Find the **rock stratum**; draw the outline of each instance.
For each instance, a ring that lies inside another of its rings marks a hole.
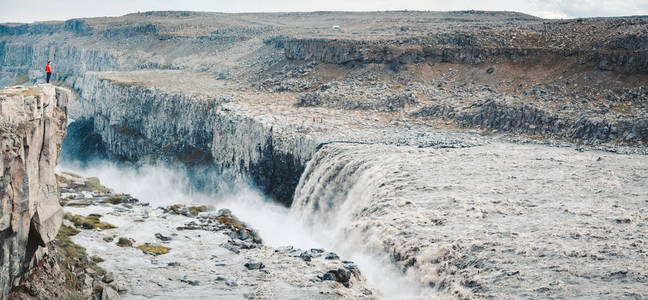
[[[63,210],[59,203],[57,185],[54,172],[63,140],[66,136],[67,120],[67,109],[71,94],[69,90],[49,85],[35,87],[25,87],[19,86],[0,90],[0,141],[2,156],[0,167],[2,171],[2,182],[0,186],[1,205],[0,210],[0,287],[3,293],[0,298],[6,299],[12,286],[17,285],[22,275],[28,270],[36,266],[47,253],[49,243],[55,240],[63,219]]]
[[[218,186],[211,174],[234,181],[249,181],[339,244],[342,256],[357,250],[387,257],[409,281],[420,285],[424,295],[458,298],[545,297],[646,298],[646,211],[648,120],[647,17],[559,20],[546,20],[513,12],[332,12],[255,14],[230,14],[187,12],[146,12],[115,18],[95,18],[31,24],[7,24],[0,26],[0,84],[39,82],[45,61],[53,60],[56,83],[72,88],[80,97],[70,108],[72,138],[65,141],[71,158],[103,157],[137,163],[164,162],[183,166],[201,187]]]

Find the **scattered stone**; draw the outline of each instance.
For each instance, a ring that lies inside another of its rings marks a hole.
[[[312,258],[312,255],[306,252],[302,252],[299,256],[301,258],[305,261],[308,262],[310,262]]]
[[[235,253],[235,254],[239,254],[240,252],[239,248],[233,245],[229,244],[221,244],[221,248],[222,247],[231,251]]]
[[[116,243],[117,246],[122,247],[132,247],[135,240],[131,239],[132,238],[119,237],[118,241]]]
[[[244,264],[244,265],[248,270],[263,269],[265,266],[262,262],[258,262],[252,261]]]
[[[325,259],[330,260],[334,260],[339,259],[339,257],[336,253],[330,252],[325,256]]]
[[[111,272],[107,272],[102,279],[102,281],[106,283],[110,283],[114,281],[114,274]]]
[[[197,216],[200,212],[206,212],[208,208],[204,205],[195,206],[191,206],[187,207],[186,205],[182,204],[174,204],[165,209],[165,213],[166,212],[179,215],[183,215],[189,217]]]
[[[343,284],[346,288],[350,287],[349,281],[350,281],[351,276],[351,272],[347,270],[343,269],[333,269],[335,270],[330,270],[322,276],[323,281],[324,280],[329,280],[336,281]]]
[[[157,238],[163,241],[169,241],[173,238],[166,236],[165,236],[160,233],[156,233],[155,236]]]

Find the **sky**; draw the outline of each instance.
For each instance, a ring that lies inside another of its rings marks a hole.
[[[545,18],[567,18],[642,15],[648,15],[648,0],[324,0],[162,0],[48,0],[0,0],[0,22],[28,22],[52,20],[63,20],[84,17],[117,16],[140,11],[169,10],[211,11],[224,12],[272,12],[305,11],[364,11],[387,10],[430,10],[437,11],[460,10],[502,10],[522,12]]]

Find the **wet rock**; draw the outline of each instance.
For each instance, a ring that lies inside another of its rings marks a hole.
[[[119,293],[123,293],[127,291],[128,291],[128,289],[127,285],[123,282],[120,281],[115,284],[115,288]]]
[[[132,247],[135,240],[130,238],[120,237],[116,243],[117,246],[122,247]]]
[[[197,216],[200,212],[206,212],[208,208],[204,205],[194,206],[187,206],[183,204],[175,204],[165,208],[165,212],[167,212],[172,214],[183,215],[189,217]]]
[[[261,262],[251,261],[244,264],[244,266],[249,270],[257,270],[262,269],[266,266]]]
[[[351,277],[351,272],[347,270],[343,269],[333,269],[335,270],[330,270],[326,273],[322,275],[322,280],[329,280],[336,281],[343,284],[346,288],[350,287],[350,286],[349,282]]]
[[[221,244],[220,246],[231,251],[236,254],[238,254],[240,253],[240,249],[237,247],[231,244],[227,243],[228,244]]]
[[[302,259],[307,262],[310,262],[312,258],[312,255],[307,252],[303,252],[298,256]]]
[[[330,252],[326,254],[325,259],[330,260],[334,260],[339,259],[339,256],[336,254],[332,252]]]
[[[275,252],[288,252],[293,250],[293,246],[282,246],[277,248],[276,247]]]
[[[232,217],[232,213],[231,210],[224,208],[226,209],[219,209],[217,213],[220,216]]]
[[[173,238],[166,236],[165,236],[160,233],[156,233],[155,236],[156,238],[161,240],[164,241],[169,241]]]
[[[103,282],[108,283],[112,283],[114,280],[114,274],[111,272],[107,272],[102,279]]]

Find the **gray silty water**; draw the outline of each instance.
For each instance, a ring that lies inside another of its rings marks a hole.
[[[572,149],[505,143],[493,143],[480,146],[456,149],[431,149],[378,145],[333,144],[324,146],[309,163],[297,188],[292,210],[309,224],[326,232],[330,238],[343,244],[347,240],[347,249],[360,248],[390,255],[410,280],[434,287],[449,296],[470,297],[517,297],[604,298],[645,297],[648,293],[648,260],[645,248],[648,242],[647,212],[648,202],[648,156],[622,155],[600,152],[578,152]]]

